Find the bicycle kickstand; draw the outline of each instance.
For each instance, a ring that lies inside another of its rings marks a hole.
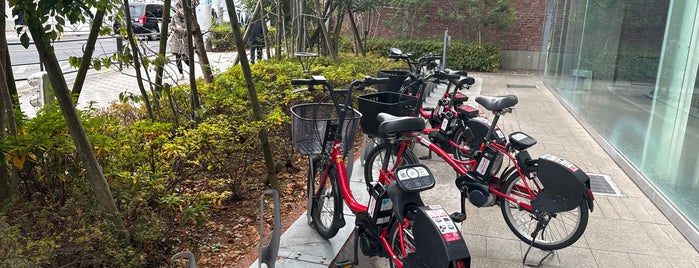
[[[428,151],[428,155],[426,156],[421,156],[420,155],[419,160],[431,160],[432,158],[432,151]]]
[[[529,253],[539,232],[545,230],[548,224],[549,219],[543,216],[542,213],[538,213],[537,216],[538,219],[536,227],[531,236],[532,240],[528,247],[528,248],[523,258],[523,264],[530,267],[540,267],[545,260],[556,253],[552,250],[546,251],[546,255],[539,260],[537,264],[531,264],[526,262]]]

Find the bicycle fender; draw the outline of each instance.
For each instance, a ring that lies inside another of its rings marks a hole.
[[[449,217],[446,211],[440,206],[436,205],[419,207],[414,221],[413,230],[416,250],[405,258],[403,262],[405,268],[418,267],[448,267],[451,262],[457,260],[464,260],[466,267],[470,267],[471,257],[467,246],[457,226]]]
[[[534,211],[539,211],[553,213],[572,210],[578,206],[584,199],[588,204],[590,211],[593,209],[592,199],[590,188],[590,180],[588,175],[578,167],[567,160],[548,154],[538,158],[537,175],[543,185],[544,189],[532,202],[532,207]]]

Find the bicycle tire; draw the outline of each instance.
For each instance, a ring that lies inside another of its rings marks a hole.
[[[311,215],[313,226],[316,231],[322,238],[327,239],[334,237],[342,226],[340,222],[343,212],[342,197],[338,183],[337,171],[334,167],[321,164],[322,165],[315,165],[314,168],[312,181],[314,190],[312,199],[311,204]],[[323,178],[322,173],[325,168],[329,168],[327,175]]]
[[[558,250],[569,246],[576,242],[583,234],[587,226],[589,214],[588,207],[586,200],[582,200],[579,206],[572,210],[564,212],[556,213],[550,217],[550,221],[545,229],[539,232],[532,246],[544,250]],[[506,223],[512,232],[521,240],[529,245],[533,241],[531,236],[537,223],[531,212],[520,209],[518,205],[511,202],[505,199],[500,199],[501,210]],[[526,201],[528,194],[523,191],[518,191],[515,186],[522,180],[518,173],[513,173],[505,182],[502,189],[505,194],[521,201]],[[543,190],[543,187],[536,177],[531,177],[527,182],[532,189],[537,189],[533,184],[538,184]]]
[[[379,171],[382,167],[383,161],[385,157],[387,148],[390,145],[387,143],[381,143],[376,146],[367,154],[366,161],[364,165],[364,179],[367,189],[371,189],[372,183],[378,180]],[[401,163],[395,165],[395,158],[399,149],[399,146],[393,146],[394,152],[391,157],[393,166],[390,168],[393,170],[402,165],[419,164],[419,161],[412,151],[407,148],[404,151],[402,158]]]
[[[469,148],[469,153],[462,152],[460,148],[454,148],[454,157],[459,160],[464,161],[474,158],[472,153],[480,148],[475,148],[476,143],[474,139],[470,141],[465,133],[465,127],[461,126],[455,132],[452,139],[454,142],[460,146],[464,146]]]
[[[403,248],[401,247],[400,240],[398,236],[399,222],[394,219],[391,224],[390,231],[390,245],[395,254],[398,259],[402,261],[404,259],[403,254]],[[412,221],[409,228],[403,229],[404,244],[406,248],[407,254],[405,255],[412,253],[416,251],[415,239],[412,233]],[[393,260],[389,257],[389,268],[396,268],[397,266]]]

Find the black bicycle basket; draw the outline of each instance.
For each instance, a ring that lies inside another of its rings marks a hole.
[[[335,127],[339,125],[339,118],[335,106],[331,103],[307,103],[305,104],[299,104],[291,107],[292,121],[292,141],[294,148],[302,154],[315,155],[331,151],[332,139],[325,143],[325,148],[322,147],[326,137],[330,137],[329,132]],[[341,152],[345,153],[347,148],[351,148],[353,144],[360,118],[363,115],[355,109],[351,109],[345,118],[342,130],[342,139]]]
[[[364,133],[371,136],[378,136],[378,123],[376,117],[380,112],[387,113],[396,116],[411,116],[417,114],[417,110],[419,98],[394,92],[381,92],[373,94],[363,95],[358,97],[358,109],[363,116],[360,121],[361,126]]]

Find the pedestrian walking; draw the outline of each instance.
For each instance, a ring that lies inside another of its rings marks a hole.
[[[262,60],[262,51],[265,44],[264,39],[264,31],[263,29],[264,25],[261,18],[257,20],[255,20],[251,26],[252,27],[250,33],[248,37],[247,43],[250,48],[251,59],[251,63],[254,65],[256,58]]]
[[[179,79],[184,79],[182,61],[189,66],[188,47],[186,36],[186,22],[183,10],[182,2],[180,0],[175,6],[175,15],[171,19],[169,26],[171,33],[168,42],[171,49],[171,53],[175,56],[176,60],[176,64],[179,74],[180,74]]]

